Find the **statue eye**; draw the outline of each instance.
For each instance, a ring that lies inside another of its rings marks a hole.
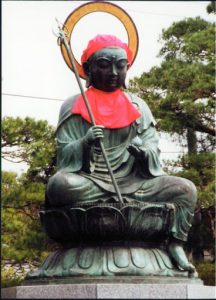
[[[98,60],[97,61],[97,66],[101,68],[106,68],[110,67],[111,63],[110,61],[104,59],[100,59]]]
[[[121,60],[119,60],[116,65],[117,65],[118,70],[119,69],[122,69],[126,67],[127,65],[127,60],[123,59]]]
[[[107,59],[101,58],[96,60],[96,64],[99,68],[103,69],[106,69],[111,68],[113,64],[114,64],[117,69],[120,70],[124,69],[127,65],[127,60],[125,59],[120,59],[117,61],[112,61]]]

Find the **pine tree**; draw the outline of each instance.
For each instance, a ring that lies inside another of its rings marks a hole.
[[[2,154],[3,158],[17,163],[25,161],[28,165],[28,170],[20,176],[13,172],[2,171],[2,266],[5,276],[4,284],[8,285],[11,280],[16,282],[16,272],[6,272],[4,268],[6,261],[15,264],[20,263],[20,267],[24,262],[32,266],[41,263],[48,253],[56,245],[47,238],[42,228],[39,217],[40,206],[44,203],[46,183],[55,170],[55,133],[54,128],[45,121],[41,120],[37,121],[31,118],[27,118],[23,119],[19,118],[5,117],[2,122]]]
[[[152,67],[149,72],[144,72],[139,78],[137,77],[129,82],[129,89],[147,102],[158,122],[158,127],[160,131],[167,132],[182,144],[187,146],[188,151],[187,155],[180,156],[178,161],[167,161],[167,171],[171,166],[172,172],[169,174],[186,178],[194,182],[198,191],[198,199],[197,212],[202,218],[198,220],[195,216],[195,222],[191,232],[188,244],[189,249],[193,251],[199,250],[199,256],[202,257],[204,248],[213,250],[214,244],[215,232],[205,221],[205,216],[201,213],[206,211],[210,214],[214,203],[215,195],[215,174],[214,165],[215,155],[213,154],[215,142],[215,122],[214,124],[215,102],[215,29],[213,24],[198,17],[196,18],[189,18],[172,24],[169,28],[162,31],[161,39],[162,45],[159,55],[162,59],[160,66]],[[196,239],[196,245],[193,243]]]

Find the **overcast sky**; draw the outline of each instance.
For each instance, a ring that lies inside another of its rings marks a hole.
[[[63,23],[73,10],[88,1],[2,1],[2,116],[24,117],[28,116],[37,119],[45,119],[51,124],[56,126],[60,107],[62,102],[57,100],[37,99],[26,97],[10,96],[4,94],[10,94],[63,100],[79,91],[73,72],[68,68],[63,59],[56,38],[52,32],[57,28],[55,18]],[[161,64],[157,55],[162,45],[158,41],[162,30],[169,27],[173,22],[182,20],[187,17],[193,17],[200,16],[209,21],[214,21],[214,17],[206,13],[206,7],[209,1],[108,1],[116,4],[125,10],[131,17],[136,25],[139,36],[139,48],[136,60],[128,73],[127,80],[139,75],[149,70],[152,66]],[[71,42],[76,57],[79,62],[80,57],[90,38],[99,33],[115,34],[121,39],[127,41],[127,35],[122,24],[113,15],[101,13],[93,13],[82,19],[75,27]],[[170,157],[169,151],[178,152],[179,148],[173,143],[166,141],[163,136],[161,143],[162,158]],[[21,171],[25,166],[2,161],[2,169]]]

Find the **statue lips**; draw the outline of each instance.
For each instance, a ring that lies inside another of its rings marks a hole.
[[[107,84],[112,87],[119,87],[119,81],[118,77],[112,77],[107,80]]]
[[[109,80],[108,83],[110,86],[118,86],[118,81],[116,80]]]

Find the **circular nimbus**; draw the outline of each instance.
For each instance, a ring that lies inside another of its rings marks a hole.
[[[70,42],[71,38],[72,32],[77,22],[82,18],[88,14],[95,12],[103,12],[108,13],[114,16],[120,20],[125,28],[127,32],[128,38],[128,46],[132,52],[132,63],[134,62],[138,49],[138,34],[134,23],[131,18],[124,10],[117,6],[117,5],[105,2],[91,2],[81,6],[76,9],[69,15],[64,24],[63,27],[64,30],[67,35],[67,40],[70,46],[73,58],[78,72],[80,77],[84,79],[86,77],[81,65],[76,59],[73,53]],[[69,68],[73,71],[72,65],[66,49],[63,43],[61,43],[60,46],[63,57],[65,61]]]

